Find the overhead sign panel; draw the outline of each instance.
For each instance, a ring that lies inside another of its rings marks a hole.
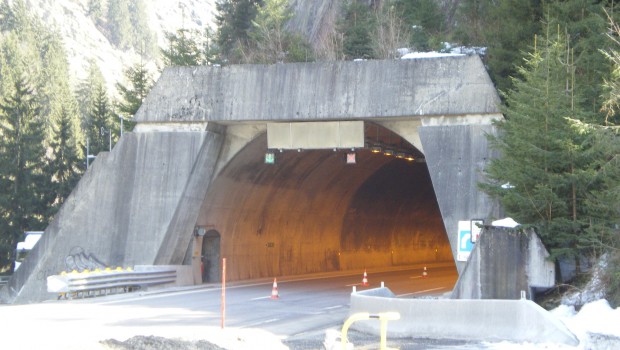
[[[330,122],[311,122],[289,123],[271,123],[267,124],[268,149],[307,149],[360,148],[364,147],[364,125],[363,121],[334,121]]]

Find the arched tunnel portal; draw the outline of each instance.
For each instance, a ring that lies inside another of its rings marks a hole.
[[[437,262],[453,262],[453,257],[423,154],[403,137],[378,124],[365,122],[366,147],[355,150],[355,164],[346,163],[347,150],[322,149],[276,151],[276,164],[265,164],[264,157],[267,146],[267,132],[259,133],[229,160],[212,182],[200,210],[196,225],[211,230],[217,230],[221,235],[219,256],[228,258],[227,278],[233,280],[370,268]],[[397,150],[396,154],[388,155],[370,149],[375,141]],[[205,281],[212,282],[220,275],[213,274]],[[402,153],[413,156],[415,160],[405,159]]]
[[[479,56],[461,56],[429,59],[253,65],[167,67],[133,119],[137,122],[133,132],[124,135],[110,153],[100,153],[46,229],[45,233],[6,287],[0,289],[0,300],[21,303],[48,299],[46,277],[74,268],[66,263],[78,246],[90,260],[111,266],[169,265],[181,272],[183,283],[200,283],[200,254],[209,258],[203,262],[203,280],[218,279],[220,258],[227,258],[227,279],[243,279],[445,261],[454,263],[460,274],[466,266],[466,256],[458,251],[461,235],[460,222],[499,217],[501,208],[477,188],[485,166],[495,155],[484,135],[496,132],[492,121],[501,119],[499,98]],[[355,132],[356,164],[345,163],[345,152],[353,146],[337,147],[293,147],[293,142],[307,142],[304,130],[328,130],[318,136],[351,136],[332,132],[346,130],[348,124]],[[419,158],[415,163],[370,152],[375,143],[400,147]],[[279,148],[272,146],[280,128],[289,130],[291,147],[276,153],[276,164],[264,164],[265,151]]]

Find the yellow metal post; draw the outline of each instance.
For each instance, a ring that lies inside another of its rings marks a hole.
[[[345,322],[342,328],[341,335],[341,342],[342,350],[347,350],[347,345],[348,341],[347,334],[348,330],[353,323],[362,320],[367,320],[371,318],[378,318],[380,321],[380,350],[387,350],[387,322],[391,320],[396,320],[400,319],[400,314],[397,312],[386,312],[375,315],[371,315],[368,313],[357,313],[350,316]]]

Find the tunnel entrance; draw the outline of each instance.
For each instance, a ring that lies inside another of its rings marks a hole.
[[[275,150],[274,164],[266,164],[267,136],[263,133],[252,140],[227,163],[211,184],[200,212],[197,224],[216,228],[221,234],[221,257],[227,257],[227,279],[236,280],[325,272],[388,267],[439,262],[454,263],[450,246],[423,154],[402,137],[378,124],[366,122],[365,126],[366,146],[359,149]],[[348,154],[355,153],[355,161],[350,163]]]
[[[214,230],[208,230],[203,238],[201,251],[202,261],[202,283],[210,283],[217,282],[221,279],[220,266],[220,235],[218,231]]]

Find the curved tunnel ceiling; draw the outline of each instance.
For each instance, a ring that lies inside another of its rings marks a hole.
[[[225,166],[212,183],[203,204],[197,224],[216,230],[221,234],[221,256],[233,261],[229,274],[232,280],[308,273],[435,261],[452,261],[452,255],[425,162],[413,162],[370,152],[369,148],[356,150],[357,164],[345,164],[346,151],[312,150],[276,152],[276,164],[263,164],[267,143],[266,134],[261,134],[247,145]],[[419,157],[421,153],[386,129],[369,124],[367,132],[369,144],[374,144],[375,135],[384,143],[396,144]]]

